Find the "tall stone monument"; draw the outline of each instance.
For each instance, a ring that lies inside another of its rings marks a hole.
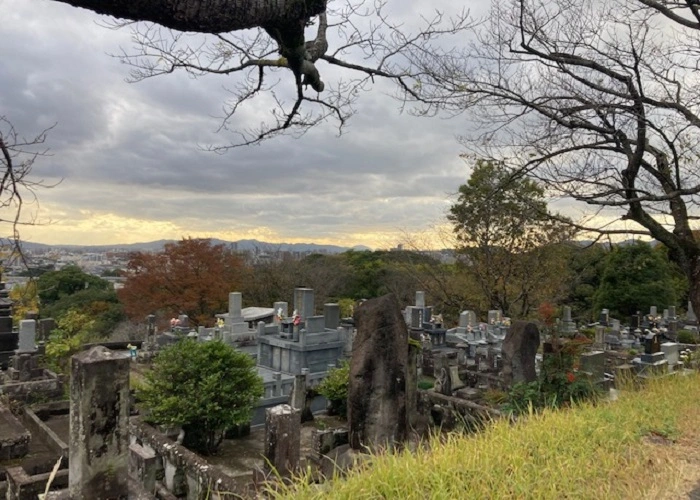
[[[521,382],[531,382],[537,379],[536,370],[536,355],[540,342],[540,333],[536,324],[531,322],[521,321],[515,321],[509,329],[503,342],[502,351],[504,366],[502,372],[503,379],[505,384],[509,385]]]
[[[112,351],[102,346],[97,346],[73,356],[71,362],[69,467],[69,491],[71,500],[102,500],[128,497],[128,463],[129,437],[128,428],[129,406],[129,354]]]
[[[407,375],[409,339],[407,328],[397,298],[392,294],[369,300],[356,309],[354,317],[357,329],[350,366],[350,377],[348,391],[348,417],[350,445],[354,450],[363,451],[370,449],[394,448],[406,439],[408,430],[407,393],[411,393],[407,386]]]

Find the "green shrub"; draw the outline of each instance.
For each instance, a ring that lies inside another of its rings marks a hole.
[[[257,372],[254,360],[247,354],[219,341],[200,342],[190,339],[184,339],[162,351],[154,361],[153,369],[145,375],[145,386],[138,391],[144,405],[149,411],[147,418],[149,422],[167,426],[182,426],[185,431],[184,445],[196,451],[206,454],[214,453],[223,439],[226,429],[250,421],[253,407],[263,393],[263,383]]]
[[[587,338],[592,340],[595,339],[595,329],[593,328],[583,328],[579,330],[579,334],[580,333],[586,336]]]
[[[504,407],[505,411],[516,414],[527,412],[531,408],[535,410],[546,408],[555,408],[590,399],[595,399],[599,393],[599,390],[592,381],[576,372],[575,366],[586,343],[581,341],[573,340],[556,347],[554,353],[545,354],[538,380],[532,382],[515,384],[510,390]]]
[[[687,330],[683,329],[678,331],[677,336],[677,342],[685,344],[698,344],[698,335],[694,332]]]
[[[418,381],[417,385],[418,389],[424,390],[428,390],[433,388],[434,386],[434,379],[429,378],[425,377],[423,377]]]
[[[332,369],[328,372],[327,378],[322,381],[317,388],[317,392],[325,397],[330,402],[330,412],[341,416],[345,418],[347,415],[347,404],[349,377],[349,365],[348,361],[343,361],[340,367]]]

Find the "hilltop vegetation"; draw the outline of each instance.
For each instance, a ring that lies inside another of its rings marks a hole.
[[[569,410],[546,411],[528,416],[514,423],[504,420],[491,423],[480,433],[469,435],[456,433],[430,441],[430,446],[395,454],[375,456],[345,476],[321,484],[311,484],[303,476],[294,484],[272,495],[279,499],[342,499],[387,498],[417,499],[434,498],[522,498],[545,499],[576,498],[662,498],[685,492],[682,478],[697,478],[697,465],[688,451],[700,444],[700,374],[651,380],[642,390],[622,390],[618,401],[579,405]]]

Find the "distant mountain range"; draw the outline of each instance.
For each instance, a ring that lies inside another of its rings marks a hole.
[[[272,253],[280,251],[301,252],[340,253],[350,250],[363,251],[372,249],[362,245],[350,247],[345,247],[334,245],[322,245],[311,243],[268,243],[252,239],[240,240],[233,242],[211,238],[212,244],[235,245],[239,251],[249,251],[267,253]],[[21,245],[27,251],[56,249],[81,251],[86,252],[127,251],[161,251],[166,243],[175,243],[179,240],[157,240],[157,241],[128,244],[98,245],[53,245],[24,241]]]

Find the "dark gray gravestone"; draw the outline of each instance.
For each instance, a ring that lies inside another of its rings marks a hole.
[[[539,347],[540,339],[539,329],[535,323],[523,321],[514,321],[507,333],[502,346],[502,353],[504,364],[502,374],[504,381],[507,385],[523,382],[531,382],[536,380],[535,359],[536,354]]]
[[[353,345],[348,393],[348,417],[350,444],[353,449],[363,451],[369,448],[392,448],[406,440],[408,424],[406,401],[407,395],[408,331],[397,298],[391,294],[367,301],[357,308],[354,316],[357,332]]]

